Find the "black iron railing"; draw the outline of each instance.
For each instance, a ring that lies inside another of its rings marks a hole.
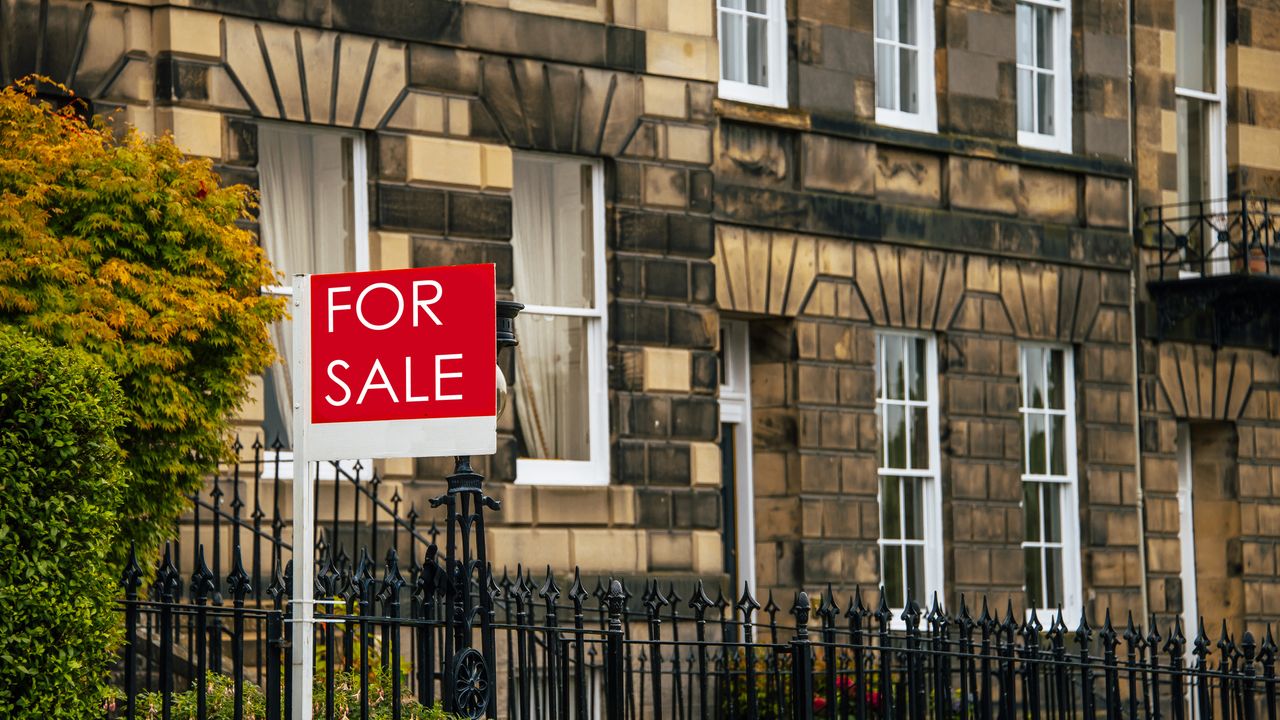
[[[444,539],[432,524],[424,531],[414,505],[403,518],[398,494],[384,499],[378,479],[357,466],[332,468],[334,480],[318,480],[318,495],[333,500],[332,515],[318,515],[317,564],[306,573],[316,597],[314,718],[417,718],[438,702],[467,717],[635,720],[872,718],[951,719],[1071,718],[1231,719],[1277,718],[1276,646],[1269,627],[1263,633],[1187,632],[1178,624],[1057,615],[1048,625],[1008,604],[998,613],[983,600],[972,611],[963,597],[954,613],[938,603],[891,613],[882,594],[795,593],[783,603],[694,584],[678,587],[651,579],[632,587],[621,580],[515,569],[494,572],[471,540],[483,537],[483,509],[499,507],[482,494],[479,477],[460,459],[447,493],[431,502],[446,509]],[[294,717],[289,668],[293,661],[288,601],[294,577],[279,496],[268,480],[281,474],[275,459],[256,443],[244,464],[224,469],[193,502],[185,548],[169,544],[152,574],[131,563],[123,576],[121,608],[126,633],[116,673],[121,693],[108,717],[276,720]]]
[[[1169,280],[1235,274],[1280,276],[1280,201],[1243,193],[1238,197],[1154,206],[1144,209],[1145,226],[1151,234],[1150,240],[1158,250],[1157,261],[1147,269],[1153,280]]]
[[[1189,640],[1179,624],[1139,626],[1131,616],[1117,627],[1108,613],[1097,627],[1084,615],[1069,628],[1061,614],[1046,628],[1008,606],[993,614],[984,601],[974,616],[964,602],[954,614],[933,603],[927,613],[913,603],[898,615],[856,593],[842,603],[828,590],[817,597],[798,592],[784,611],[770,597],[763,607],[746,592],[736,601],[709,597],[700,583],[686,598],[653,582],[636,594],[619,581],[600,580],[590,592],[576,573],[563,595],[554,576],[519,573],[483,583],[492,602],[496,663],[493,672],[457,673],[451,683],[471,687],[476,702],[459,710],[482,708],[486,717],[634,720],[712,718],[933,718],[1277,718],[1276,646],[1270,633],[1210,636],[1202,625]],[[269,610],[246,607],[247,577],[238,563],[227,581],[230,604],[211,604],[212,573],[199,565],[189,578],[178,578],[170,559],[165,559],[147,600],[139,599],[136,571],[126,577],[123,610],[129,631],[121,671],[124,698],[113,713],[119,717],[145,717],[138,707],[176,713],[175,695],[191,687],[203,698],[215,684],[234,689],[228,701],[247,710],[251,693],[261,698],[256,711],[235,717],[275,719],[291,717],[284,605],[290,578],[277,577]],[[315,717],[410,717],[455,690],[440,666],[452,628],[446,619],[447,576],[433,550],[403,573],[393,548],[377,570],[364,552],[354,566],[327,566],[314,581],[324,610],[315,629],[319,668],[314,696]]]

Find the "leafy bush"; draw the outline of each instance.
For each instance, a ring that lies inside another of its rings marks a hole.
[[[115,381],[96,362],[73,350],[57,348],[10,327],[0,326],[0,509],[0,679],[0,718],[81,718],[99,716],[107,693],[107,670],[119,638],[114,604],[119,582],[108,561],[118,529],[117,509],[124,477],[121,454],[112,434],[119,422],[122,397]]]
[[[267,326],[283,314],[283,302],[260,294],[260,287],[276,281],[252,233],[235,225],[248,216],[252,192],[244,186],[221,187],[209,160],[186,158],[169,138],[147,139],[129,129],[118,141],[104,122],[86,124],[68,108],[58,111],[33,102],[34,85],[23,81],[0,91],[0,324],[17,325],[56,344],[77,347],[94,356],[116,375],[124,393],[124,421],[118,436],[131,476],[121,504],[123,539],[116,544],[116,561],[121,562],[133,542],[141,553],[150,553],[171,530],[188,494],[226,451],[227,421],[246,396],[249,376],[267,366],[273,356]]]
[[[393,717],[391,681],[387,674],[376,672],[376,666],[370,676],[368,718],[360,716],[360,680],[358,670],[335,673],[334,694],[334,717],[343,720],[389,720]],[[206,710],[208,720],[230,720],[234,719],[235,699],[233,678],[210,671],[206,677]],[[438,706],[426,707],[407,694],[402,695],[401,720],[460,720],[458,716],[446,713]],[[198,691],[194,688],[173,695],[171,702],[171,720],[198,720]],[[262,689],[253,683],[244,682],[243,707],[243,720],[265,720],[265,699]],[[138,696],[135,708],[138,720],[161,720],[163,696],[158,693],[144,693]],[[315,703],[313,713],[316,718],[325,718],[325,692],[322,675],[318,673],[313,695]]]

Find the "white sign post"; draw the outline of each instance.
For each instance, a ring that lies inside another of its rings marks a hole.
[[[311,580],[311,569],[314,565],[314,529],[315,502],[307,435],[310,377],[309,276],[295,275],[293,279],[293,351],[294,355],[293,382],[293,463],[293,576],[291,597],[292,625],[292,708],[294,717],[303,720],[311,720],[313,715],[312,696],[314,669],[313,656],[314,584]]]
[[[314,594],[315,490],[311,463],[353,458],[424,457],[495,453],[496,449],[495,346],[496,309],[493,264],[293,277],[293,577],[291,598],[292,624],[292,710],[295,720],[313,720],[315,598]]]

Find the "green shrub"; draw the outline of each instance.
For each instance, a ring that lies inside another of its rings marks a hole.
[[[114,433],[120,420],[121,394],[111,375],[82,353],[52,346],[10,327],[0,326],[0,559],[0,717],[17,719],[80,718],[100,716],[107,693],[107,670],[119,638],[115,601],[119,582],[108,560],[118,529],[117,511],[124,475]]]
[[[335,674],[334,693],[334,717],[343,720],[389,720],[393,717],[391,681],[388,675],[376,671],[376,666],[370,676],[368,719],[360,717],[360,677],[356,670]],[[235,699],[233,678],[210,671],[206,677],[206,711],[208,720],[230,720],[234,719]],[[458,716],[444,712],[439,705],[427,708],[406,693],[402,693],[401,720],[460,720]],[[171,720],[198,720],[198,691],[194,688],[174,695],[171,700]],[[245,681],[242,706],[244,720],[265,720],[265,699],[262,688]],[[158,693],[143,693],[138,696],[135,708],[138,720],[161,720],[163,696]],[[325,694],[323,674],[317,672],[313,713],[316,718],[325,718]]]
[[[137,546],[144,568],[187,504],[186,496],[227,452],[228,421],[246,396],[249,378],[274,358],[267,327],[283,314],[283,302],[259,292],[276,280],[252,233],[236,225],[247,217],[253,195],[245,186],[222,187],[208,160],[186,158],[169,138],[150,139],[128,130],[118,140],[106,123],[87,124],[70,112],[34,103],[31,83],[0,89],[0,324],[17,325],[58,345],[77,347],[99,359],[118,379],[124,394],[123,421],[118,438],[131,474],[121,505],[123,539],[117,543],[115,561],[121,564],[131,543]]]

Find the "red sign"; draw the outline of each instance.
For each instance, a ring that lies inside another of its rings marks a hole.
[[[316,275],[310,276],[310,420],[315,424],[495,416],[495,284],[493,264],[382,271]]]

